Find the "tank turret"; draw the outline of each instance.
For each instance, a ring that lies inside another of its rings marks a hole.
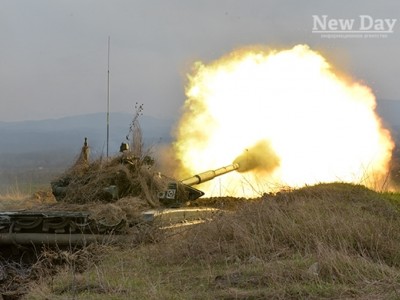
[[[239,163],[234,163],[217,169],[204,172],[185,179],[181,181],[171,182],[169,183],[167,188],[165,192],[160,192],[158,196],[160,203],[168,207],[177,207],[186,202],[195,200],[204,195],[204,192],[193,187],[195,185],[209,181],[217,177],[239,169]]]

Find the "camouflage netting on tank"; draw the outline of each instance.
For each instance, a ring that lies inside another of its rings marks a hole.
[[[85,158],[85,147],[83,147],[82,152],[76,163],[58,179],[52,182],[52,187],[53,193],[57,200],[69,203],[76,203],[80,204],[96,202],[110,203],[126,197],[137,197],[141,199],[145,199],[146,206],[155,207],[159,206],[157,195],[159,191],[164,191],[166,184],[165,180],[156,174],[152,169],[152,164],[153,160],[148,156],[142,158],[136,157],[130,152],[123,153],[119,156],[109,159],[99,159],[90,163]]]

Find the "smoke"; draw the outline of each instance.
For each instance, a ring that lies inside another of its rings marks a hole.
[[[265,173],[270,173],[279,166],[280,162],[279,158],[268,141],[262,140],[257,143],[251,147],[247,149],[233,161],[239,164],[239,168],[237,171],[242,173],[250,171]]]

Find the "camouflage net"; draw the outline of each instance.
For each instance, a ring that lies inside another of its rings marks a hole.
[[[87,146],[84,146],[79,157],[74,165],[59,178],[51,183],[53,193],[57,200],[66,203],[72,203],[81,204],[97,202],[108,203],[112,203],[127,197],[132,198],[144,199],[144,203],[148,206],[153,207],[159,207],[157,194],[165,189],[167,182],[152,170],[152,165],[154,161],[149,156],[139,157],[135,156],[132,152],[126,151],[120,155],[111,159],[99,159],[93,162],[89,163],[87,157]]]

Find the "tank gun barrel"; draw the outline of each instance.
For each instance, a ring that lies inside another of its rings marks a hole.
[[[206,171],[193,176],[188,178],[181,181],[170,182],[168,185],[167,190],[158,194],[159,201],[166,206],[173,207],[179,207],[183,203],[195,200],[204,195],[204,192],[193,187],[193,186],[204,182],[209,181],[217,177],[236,170],[240,167],[238,163],[235,163],[213,170]]]
[[[214,179],[214,178],[225,174],[236,170],[239,168],[239,164],[235,163],[214,170],[210,170],[193,176],[188,178],[181,181],[182,184],[189,186],[197,185],[198,184]]]

